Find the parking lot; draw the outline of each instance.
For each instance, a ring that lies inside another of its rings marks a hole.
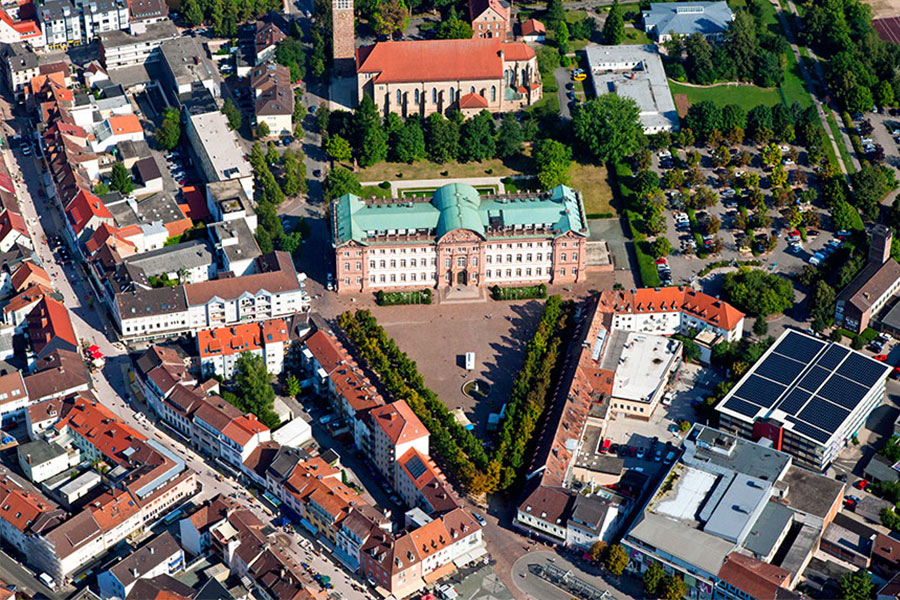
[[[867,132],[860,134],[861,142],[865,143],[866,138],[870,139],[873,146],[879,146],[884,152],[883,164],[894,169],[896,177],[900,178],[900,134],[900,110],[892,108],[893,116],[888,110],[880,113],[867,113],[863,115],[854,115],[854,123],[858,128],[864,120],[871,124],[871,131],[864,126],[860,127],[860,131]],[[881,202],[886,205],[891,205],[897,193],[896,191],[888,194]]]

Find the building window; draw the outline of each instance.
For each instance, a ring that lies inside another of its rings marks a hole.
[[[455,101],[455,90],[454,88],[450,88],[449,93],[449,99],[450,103],[456,102]]]
[[[450,267],[451,265],[451,260],[449,257],[445,259],[445,267]]]
[[[436,88],[432,88],[432,103],[437,103],[437,92]]]
[[[496,102],[496,86],[492,86],[491,89],[491,103]]]
[[[466,258],[464,257],[458,257],[457,260],[457,266],[460,267],[465,267],[466,265]]]
[[[350,270],[350,263],[345,263],[345,264],[344,268],[346,272],[346,270]]]
[[[478,259],[477,257],[473,257],[472,260],[472,265],[474,266],[478,266]]]
[[[561,261],[564,262],[566,261],[566,253],[562,253],[561,256]]]
[[[392,268],[396,268],[396,260],[391,260],[390,263],[390,267]]]
[[[418,105],[420,102],[420,94],[419,89],[415,89],[414,94],[414,103]]]
[[[396,101],[398,105],[402,104],[402,95],[401,90],[397,90],[396,95]]]
[[[386,264],[384,260],[381,260],[379,264],[380,268],[385,268]]]
[[[375,268],[375,262],[374,260],[370,260],[369,263],[369,268]]]

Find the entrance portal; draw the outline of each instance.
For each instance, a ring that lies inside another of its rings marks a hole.
[[[460,271],[457,275],[457,284],[462,285],[467,285],[467,272],[465,271]]]

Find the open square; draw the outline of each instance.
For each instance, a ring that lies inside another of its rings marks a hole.
[[[451,411],[460,407],[475,427],[474,432],[479,439],[485,439],[488,416],[491,412],[498,412],[509,397],[513,382],[521,366],[526,346],[532,336],[543,309],[543,300],[496,302],[447,303],[435,306],[403,306],[375,308],[373,314],[402,351],[415,361],[426,382]],[[463,394],[462,386],[471,379],[481,379],[492,386],[486,399],[476,400]],[[475,352],[475,369],[466,372],[464,356],[467,352]]]

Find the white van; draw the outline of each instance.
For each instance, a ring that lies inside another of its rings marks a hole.
[[[56,583],[53,578],[46,573],[41,572],[38,577],[41,582],[45,585],[52,590],[56,590]]]

